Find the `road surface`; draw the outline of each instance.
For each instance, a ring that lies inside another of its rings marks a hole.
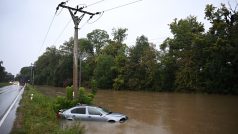
[[[23,87],[22,86],[14,85],[10,85],[12,86],[8,86],[0,88],[0,133],[2,134],[6,134],[10,133],[11,130],[16,116],[16,110],[19,104],[19,101],[21,97]]]

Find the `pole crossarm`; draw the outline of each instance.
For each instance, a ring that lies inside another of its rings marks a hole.
[[[76,26],[78,26],[83,17],[84,17],[85,13],[83,14],[79,17],[74,15],[72,11],[69,9],[68,9],[72,18],[73,21],[75,25]],[[77,28],[79,27],[77,27],[75,27]]]
[[[67,8],[73,11],[78,12],[79,12],[93,16],[99,14],[100,14],[100,12],[92,13],[87,11],[81,10],[85,7],[80,7],[79,9],[77,5],[77,8],[73,8],[73,7],[66,6],[64,2],[60,3],[56,9],[57,10],[60,8],[58,7]]]

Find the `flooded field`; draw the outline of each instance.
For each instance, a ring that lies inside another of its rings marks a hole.
[[[92,122],[81,122],[84,126],[86,130],[86,134],[159,134],[238,134],[238,96],[209,95],[195,94],[167,93],[147,92],[119,91],[98,90],[95,100],[95,104],[109,109],[114,112],[121,112],[129,116],[129,120],[123,124],[118,123],[110,124],[112,123]],[[60,123],[63,126],[72,124],[73,122],[64,120]]]

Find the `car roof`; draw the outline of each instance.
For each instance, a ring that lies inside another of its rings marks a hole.
[[[74,107],[91,107],[102,108],[99,106],[91,105],[85,104],[78,104]]]

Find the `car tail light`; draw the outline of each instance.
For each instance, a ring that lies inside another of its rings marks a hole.
[[[56,115],[57,119],[58,118],[62,117],[60,116],[60,112],[57,112]]]

